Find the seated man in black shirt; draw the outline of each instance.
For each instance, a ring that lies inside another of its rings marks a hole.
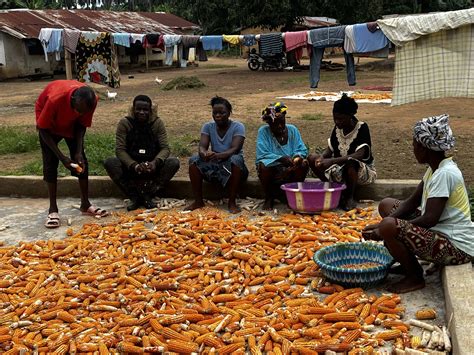
[[[373,183],[376,178],[376,172],[373,164],[373,160],[370,132],[367,124],[359,120],[354,116],[357,112],[358,106],[355,100],[344,94],[339,101],[335,101],[333,109],[333,116],[335,124],[331,136],[328,140],[328,146],[321,155],[315,154],[311,154],[308,159],[311,169],[322,181],[343,182],[346,184],[347,188],[344,192],[339,206],[345,210],[349,210],[356,207],[356,202],[354,199],[354,192],[357,184],[362,185]]]
[[[127,209],[132,210],[137,209],[142,205],[147,208],[153,208],[157,206],[153,201],[153,197],[160,193],[175,174],[179,168],[179,159],[170,156],[170,149],[168,143],[166,131],[163,121],[157,115],[156,108],[149,97],[144,95],[137,95],[134,100],[129,115],[119,121],[116,132],[116,157],[109,158],[104,162],[104,166],[109,176],[130,199]]]

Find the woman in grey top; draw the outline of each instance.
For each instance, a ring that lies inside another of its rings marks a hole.
[[[193,203],[186,207],[186,210],[192,210],[204,207],[204,203],[202,193],[202,183],[203,179],[210,182],[219,184],[223,187],[228,187],[229,191],[229,197],[228,208],[230,213],[237,213],[241,211],[236,204],[236,198],[239,186],[241,182],[247,179],[248,175],[248,170],[244,162],[242,149],[245,138],[245,128],[243,124],[229,119],[232,109],[230,102],[224,98],[216,96],[212,98],[210,103],[212,110],[213,121],[204,124],[201,130],[201,135],[198,154],[191,157],[189,161],[189,174],[195,199]]]

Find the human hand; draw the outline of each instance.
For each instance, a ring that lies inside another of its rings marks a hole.
[[[75,173],[76,169],[76,168],[74,167],[79,165],[75,164],[74,163],[69,157],[65,156],[61,158],[61,161],[65,168]],[[75,166],[71,166],[71,164],[74,164]]]
[[[379,223],[375,224],[372,224],[365,227],[362,231],[362,235],[365,239],[370,240],[381,240],[381,238],[378,231],[379,225]]]
[[[137,163],[134,168],[135,172],[140,175],[144,173],[145,173],[146,169],[146,167],[145,163]]]
[[[156,162],[154,161],[150,161],[152,162],[146,162],[144,163],[145,167],[145,173],[151,173],[155,172],[156,168]]]
[[[212,151],[207,151],[204,155],[204,160],[207,161],[211,161],[217,159],[216,155],[218,154]]]
[[[333,165],[333,160],[329,158],[330,159],[319,157],[315,162],[316,168],[318,168],[324,170],[328,169],[329,167]]]
[[[76,153],[74,157],[75,162],[82,167],[83,167],[85,163],[84,158],[81,152],[77,153]]]
[[[283,156],[285,157],[280,158],[280,162],[286,167],[291,167],[295,164],[294,163],[292,158],[288,156]]]
[[[296,156],[294,157],[293,158],[293,165],[299,167],[308,165],[308,161],[300,156]]]

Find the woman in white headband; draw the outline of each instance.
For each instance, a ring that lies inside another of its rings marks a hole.
[[[392,285],[390,291],[398,293],[410,292],[425,287],[423,270],[417,259],[429,261],[438,265],[456,265],[470,262],[474,257],[474,225],[471,220],[471,214],[468,196],[461,171],[450,157],[446,157],[446,151],[454,147],[454,138],[448,122],[449,116],[443,115],[425,118],[415,124],[413,135],[413,149],[415,157],[420,164],[428,164],[428,169],[416,190],[408,199],[401,201],[390,198],[384,199],[379,206],[379,212],[383,219],[379,224],[368,226],[363,233],[367,239],[382,240],[396,261],[401,265],[393,270],[405,275],[404,279]]]

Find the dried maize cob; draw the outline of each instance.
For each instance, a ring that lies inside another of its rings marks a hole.
[[[427,309],[418,310],[415,315],[416,319],[421,320],[435,319],[437,316],[436,310],[429,308]]]

